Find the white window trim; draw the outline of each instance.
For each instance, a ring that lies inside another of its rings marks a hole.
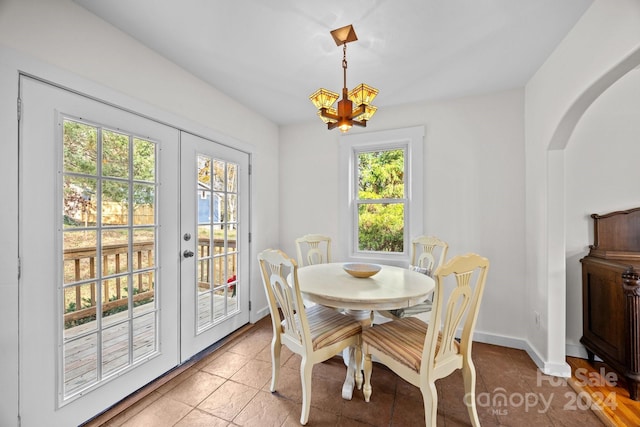
[[[413,127],[374,132],[343,135],[340,139],[339,158],[339,216],[339,231],[344,243],[338,248],[340,258],[351,262],[360,261],[405,266],[409,263],[410,243],[411,239],[423,233],[423,178],[424,150],[423,146],[424,126]],[[404,252],[389,254],[376,252],[369,254],[355,251],[355,242],[357,238],[357,228],[354,224],[355,166],[356,152],[372,149],[392,149],[395,148],[406,148],[406,193],[407,203],[405,215],[404,246]]]

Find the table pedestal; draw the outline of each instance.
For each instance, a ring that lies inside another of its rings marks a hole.
[[[362,372],[363,360],[364,355],[361,352],[360,357],[357,357],[355,347],[350,347],[343,350],[343,354],[342,354],[344,362],[347,367],[347,372],[345,381],[342,388],[342,397],[346,400],[351,400],[353,395],[354,386],[361,390],[363,380],[363,376]],[[373,311],[367,310],[361,310],[345,309],[344,311],[345,315],[348,315],[361,322],[363,328],[372,326],[373,317]]]

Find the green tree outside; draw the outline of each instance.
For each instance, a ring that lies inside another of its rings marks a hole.
[[[377,151],[358,153],[358,249],[364,251],[402,252],[404,247],[404,150],[400,149]]]

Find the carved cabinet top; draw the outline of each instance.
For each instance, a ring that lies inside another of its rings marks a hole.
[[[590,246],[590,255],[602,258],[611,259],[625,259],[629,260],[640,259],[640,207],[627,210],[611,212],[606,214],[592,214],[591,217],[594,221],[594,244]]]

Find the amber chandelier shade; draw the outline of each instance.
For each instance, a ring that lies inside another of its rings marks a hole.
[[[318,110],[318,115],[322,121],[326,123],[329,130],[337,128],[342,132],[347,132],[353,125],[365,127],[367,122],[375,113],[378,108],[370,104],[378,93],[378,90],[366,84],[362,83],[350,91],[347,89],[346,78],[347,65],[346,54],[346,45],[350,42],[356,41],[357,37],[352,25],[348,25],[330,32],[337,46],[343,45],[343,58],[342,65],[344,82],[342,92],[342,98],[337,103],[337,107],[333,107],[340,95],[335,92],[322,88],[318,89],[309,97],[311,101]]]

